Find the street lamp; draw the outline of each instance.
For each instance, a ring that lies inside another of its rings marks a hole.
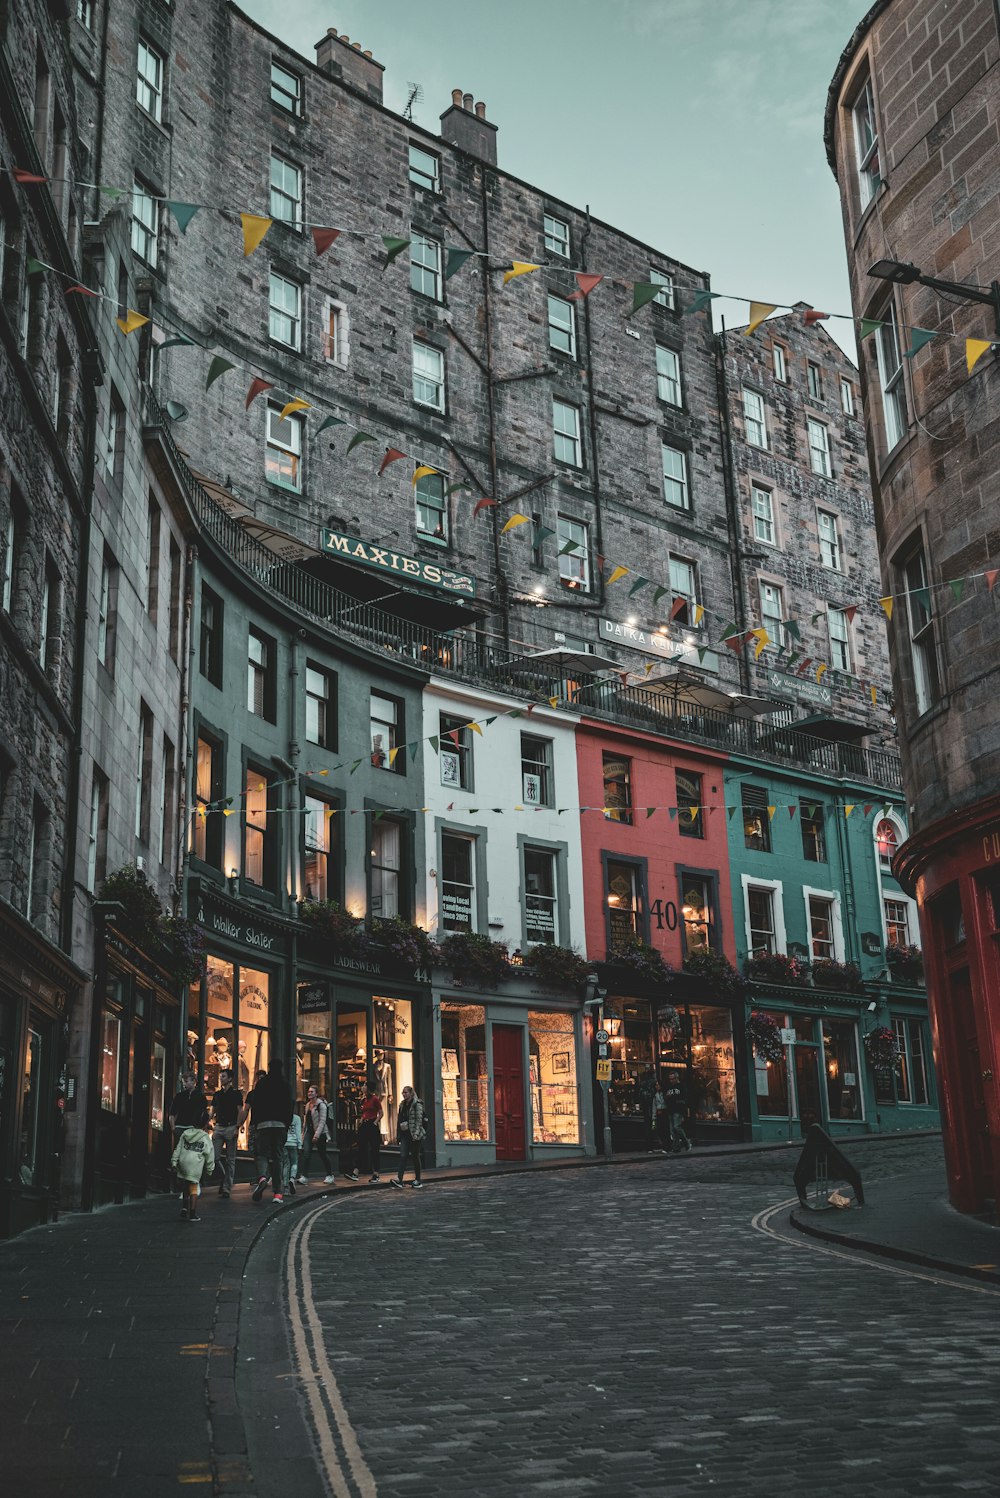
[[[607,989],[601,986],[598,975],[592,972],[588,974],[585,980],[583,1007],[600,1011],[607,996]],[[605,1163],[612,1161],[613,1147],[610,1123],[609,1102],[609,1078],[603,1077],[600,1081],[603,1109],[603,1141]],[[599,1059],[607,1059],[607,1042],[599,1045]],[[594,1018],[595,1030],[600,1030],[600,1021],[596,1012]]]
[[[919,284],[947,295],[989,306],[993,309],[995,333],[1000,337],[1000,281],[994,280],[988,289],[948,281],[925,275],[913,264],[889,259],[880,259],[869,268],[868,275],[898,285]]]

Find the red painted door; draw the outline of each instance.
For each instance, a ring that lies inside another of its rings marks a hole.
[[[517,1026],[494,1025],[492,1030],[493,1048],[494,1104],[496,1139],[496,1159],[501,1160],[518,1160],[526,1158],[525,1108],[525,1094],[523,1060],[523,1029]]]

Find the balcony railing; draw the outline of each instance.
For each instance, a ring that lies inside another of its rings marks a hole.
[[[223,509],[195,478],[173,440],[170,426],[152,393],[146,389],[146,422],[155,428],[172,457],[192,509],[203,529],[244,573],[301,614],[358,644],[459,680],[541,700],[557,697],[561,706],[619,724],[702,743],[724,750],[832,776],[864,780],[891,790],[902,786],[898,755],[817,737],[791,727],[777,726],[764,719],[737,718],[725,711],[703,708],[645,686],[622,686],[618,677],[590,679],[550,668],[537,672],[525,667],[525,650],[514,650],[480,628],[441,632],[396,617],[310,574],[295,562],[281,561]]]

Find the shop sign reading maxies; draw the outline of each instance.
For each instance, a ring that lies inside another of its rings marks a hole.
[[[402,583],[408,580],[446,591],[471,597],[476,595],[476,580],[472,576],[458,573],[436,563],[413,558],[386,547],[327,529],[321,531],[321,546],[324,554],[338,556],[383,573],[394,573]]]

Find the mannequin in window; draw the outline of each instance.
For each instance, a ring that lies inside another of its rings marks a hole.
[[[249,1069],[246,1059],[246,1041],[240,1040],[237,1045],[238,1059],[238,1086],[245,1096],[249,1088]]]
[[[212,1059],[220,1071],[232,1068],[233,1061],[232,1054],[229,1049],[229,1041],[224,1035],[215,1040],[215,1053]]]
[[[373,1067],[375,1087],[382,1100],[383,1108],[383,1117],[382,1121],[383,1137],[388,1138],[388,1121],[392,1113],[393,1105],[393,1079],[392,1068],[383,1051],[376,1049],[373,1053]]]

